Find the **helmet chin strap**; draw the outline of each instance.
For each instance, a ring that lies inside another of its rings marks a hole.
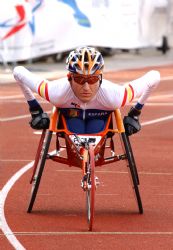
[[[102,83],[102,74],[100,74],[101,77],[100,82],[100,86]]]
[[[72,79],[71,74],[72,73],[68,73],[67,76],[68,81],[71,82]]]

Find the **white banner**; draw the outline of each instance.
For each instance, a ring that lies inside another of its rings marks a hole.
[[[150,27],[145,17],[149,19],[148,14],[143,11],[146,8],[148,12],[148,6],[143,9],[145,1],[139,0],[51,0],[0,0],[0,61],[6,60],[7,62],[25,60],[32,58],[36,58],[41,56],[55,54],[59,52],[68,51],[78,46],[87,45],[99,47],[105,47],[125,49],[138,48],[150,46],[156,46],[160,45],[162,36],[156,33],[154,38],[150,39],[149,30],[143,27]]]

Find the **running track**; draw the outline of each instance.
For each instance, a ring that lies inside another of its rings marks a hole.
[[[85,250],[90,249],[126,249],[140,249],[144,250],[157,249],[173,249],[173,162],[172,158],[173,140],[173,65],[160,68],[162,80],[160,85],[149,100],[142,114],[141,121],[143,125],[142,131],[131,139],[140,178],[140,190],[145,214],[139,216],[126,168],[120,164],[97,168],[98,175],[101,183],[96,194],[95,217],[94,229],[91,233],[87,231],[85,212],[85,196],[80,187],[81,172],[77,169],[50,162],[46,166],[42,179],[37,199],[34,206],[33,213],[29,214],[26,213],[30,191],[31,166],[39,140],[39,135],[34,134],[28,125],[29,118],[28,109],[20,90],[16,84],[1,85],[0,106],[0,142],[0,246],[0,250],[23,249],[42,249],[46,250],[63,249]],[[106,73],[105,77],[120,83],[140,76],[150,68]],[[51,111],[50,104],[42,102],[45,111]],[[127,113],[128,107],[123,110],[122,114]]]

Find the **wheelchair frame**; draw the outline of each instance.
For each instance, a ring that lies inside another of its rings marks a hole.
[[[32,184],[31,195],[27,212],[31,212],[36,198],[46,160],[49,159],[66,165],[78,167],[82,170],[82,176],[81,187],[86,192],[87,214],[88,228],[91,232],[93,228],[94,218],[95,196],[95,191],[98,185],[98,181],[95,175],[95,167],[112,163],[121,160],[125,160],[127,164],[132,182],[132,187],[134,191],[139,212],[141,215],[143,212],[143,208],[139,190],[139,178],[137,169],[132,149],[129,138],[125,133],[123,122],[121,116],[120,110],[116,109],[112,114],[109,115],[104,131],[94,134],[77,135],[69,131],[64,117],[57,108],[54,107],[52,113],[50,121],[50,125],[48,130],[43,130],[39,143],[34,163],[32,176],[30,182]],[[115,134],[119,134],[123,153],[118,155],[115,153],[114,146],[113,137]],[[53,134],[56,134],[56,154],[49,154],[49,148]],[[61,157],[61,148],[66,149],[67,157]],[[104,156],[106,148],[110,149],[111,156],[107,157]],[[114,114],[117,129],[112,129],[113,123],[113,114]],[[60,146],[59,138],[63,138],[65,142],[65,146]],[[108,139],[110,139],[110,145],[106,146]],[[57,127],[61,119],[61,128]]]

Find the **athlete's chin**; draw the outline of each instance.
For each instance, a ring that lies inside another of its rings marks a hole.
[[[92,95],[90,94],[84,94],[80,95],[79,99],[83,102],[88,102],[92,99]]]

